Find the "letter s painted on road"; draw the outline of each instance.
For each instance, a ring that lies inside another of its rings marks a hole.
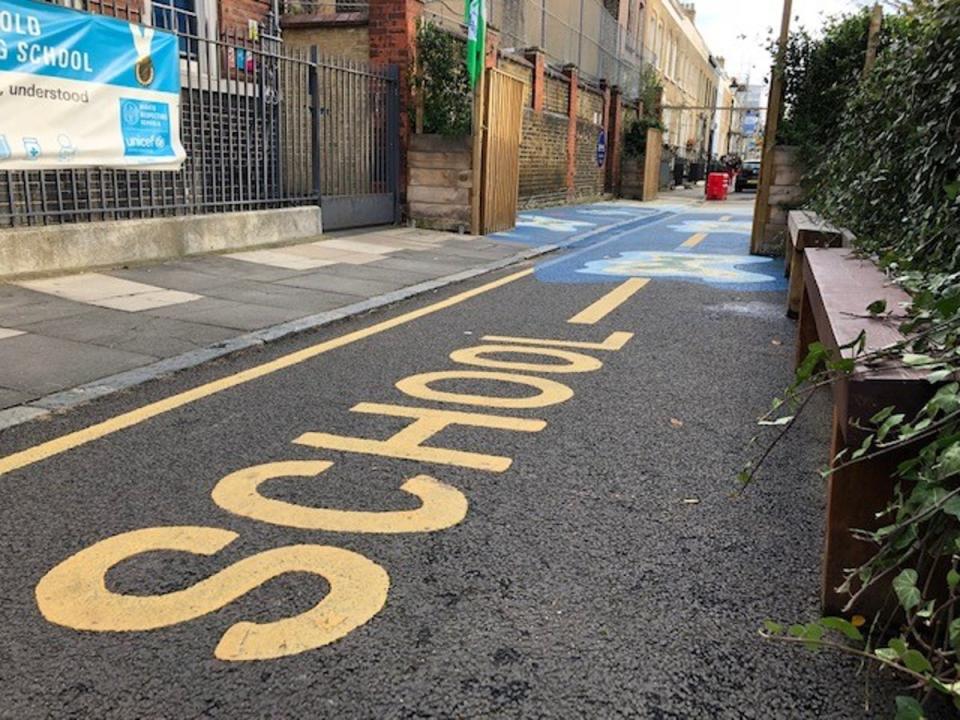
[[[379,565],[356,553],[335,547],[312,545],[297,545],[268,550],[244,559],[188,588],[157,596],[122,595],[108,590],[105,583],[106,572],[119,563],[147,552],[166,550],[210,556],[218,552],[239,537],[235,532],[209,527],[182,526],[143,529],[125,533],[101,541],[72,556],[46,574],[36,586],[36,600],[41,613],[52,623],[78,630],[106,632],[145,631],[179,624],[214,612],[275,577],[295,571],[319,575],[328,581],[331,590],[315,607],[299,615],[267,623],[238,622],[226,630],[216,648],[215,657],[227,661],[262,660],[297,654],[332,643],[369,621],[385,606],[390,577]]]

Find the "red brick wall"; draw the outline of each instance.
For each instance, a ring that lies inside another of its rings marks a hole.
[[[603,194],[605,185],[605,166],[597,166],[597,146],[600,133],[604,129],[605,105],[603,91],[593,87],[580,86],[578,94],[579,98],[576,126],[576,144],[574,154],[574,171],[572,196],[576,201],[597,198]]]
[[[567,196],[566,174],[567,170],[567,138],[568,116],[549,112],[537,112],[530,108],[524,110],[523,139],[520,151],[520,175],[519,192],[521,208],[538,207],[563,203]]]
[[[272,4],[264,0],[223,0],[218,3],[219,11],[219,25],[221,31],[236,30],[244,30],[248,24],[248,20],[252,19],[261,24],[271,10]]]

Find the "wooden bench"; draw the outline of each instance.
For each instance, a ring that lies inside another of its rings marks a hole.
[[[844,232],[823,220],[816,214],[809,211],[796,210],[788,212],[788,229],[790,241],[786,243],[785,274],[789,279],[788,305],[787,312],[789,317],[796,318],[799,314],[804,282],[804,253],[809,248],[841,247],[844,242]]]
[[[870,261],[855,258],[850,250],[806,248],[797,347],[797,364],[805,358],[809,344],[818,340],[833,351],[866,333],[866,351],[876,350],[903,341],[898,325],[903,318],[901,304],[909,301],[909,296],[895,285]],[[850,598],[839,594],[834,591],[844,580],[846,569],[859,567],[873,555],[876,546],[854,539],[852,529],[875,529],[889,523],[875,517],[887,506],[895,486],[894,472],[907,453],[898,451],[836,470],[828,479],[827,527],[823,569],[822,602],[825,614],[838,614]],[[933,391],[924,372],[887,364],[877,367],[858,366],[852,375],[834,383],[832,433],[830,460],[846,447],[852,452],[859,447],[868,433],[851,424],[860,419],[864,422],[886,407],[893,405],[910,417],[931,397]],[[863,596],[854,611],[870,616],[879,611],[886,599],[885,592]],[[865,306],[882,298],[894,318],[871,318]]]

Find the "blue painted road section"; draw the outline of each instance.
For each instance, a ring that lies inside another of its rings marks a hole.
[[[736,291],[780,291],[786,288],[781,260],[749,255],[751,217],[750,210],[661,205],[646,206],[612,203],[603,203],[522,212],[515,230],[494,237],[533,245],[564,244],[568,248],[562,254],[537,265],[536,278],[547,283],[619,283],[631,277],[641,277],[661,281],[693,282]]]

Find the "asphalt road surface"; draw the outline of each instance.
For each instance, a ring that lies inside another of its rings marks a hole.
[[[756,416],[789,381],[794,325],[784,317],[782,265],[746,257],[748,214],[734,209],[657,209],[552,256],[184,373],[0,435],[0,716],[7,718],[413,718],[442,717],[854,718],[887,715],[891,687],[872,688],[874,711],[866,712],[856,663],[765,643],[756,633],[764,618],[807,619],[816,616],[824,496],[815,471],[827,454],[828,408],[824,397],[772,462],[764,480],[742,497],[732,497]]]

